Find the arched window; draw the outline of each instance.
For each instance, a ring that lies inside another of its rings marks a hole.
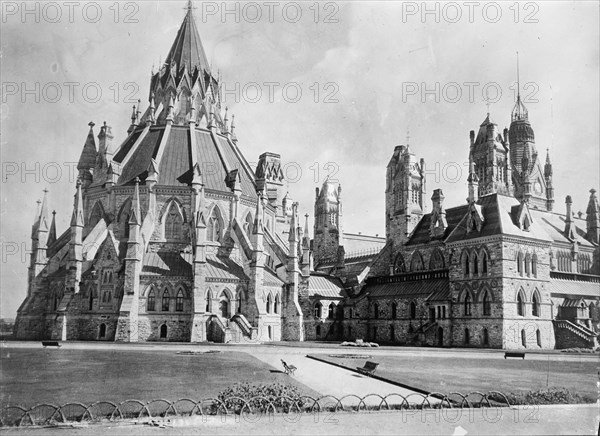
[[[335,317],[335,313],[336,307],[334,303],[331,303],[328,308],[328,318],[330,319],[334,319]]]
[[[222,232],[222,222],[218,208],[219,207],[214,206],[208,221],[207,228],[207,237],[208,241],[221,242]]]
[[[414,302],[410,302],[410,318],[412,319],[416,319],[416,305]]]
[[[531,257],[529,253],[527,253],[525,257],[525,274],[529,277],[531,273]]]
[[[391,317],[392,319],[396,319],[397,317],[397,305],[394,301],[391,306]]]
[[[99,338],[105,338],[106,334],[106,325],[105,323],[101,323],[99,327]]]
[[[517,256],[517,271],[520,276],[524,275],[523,274],[523,255],[520,251]]]
[[[436,249],[432,254],[430,260],[430,264],[429,269],[432,270],[436,270],[443,269],[445,266],[443,257],[440,251]]]
[[[538,328],[536,331],[536,338],[538,347],[542,347],[541,331]]]
[[[589,308],[588,306],[589,318],[593,320],[594,318],[595,307],[594,303],[590,303]]]
[[[537,279],[537,255],[535,254],[533,254],[531,262],[531,270],[533,277],[536,277]]]
[[[478,275],[479,273],[479,266],[478,257],[477,253],[474,253],[473,256],[473,273],[474,275]]]
[[[392,324],[391,323],[389,327],[390,331],[390,341],[395,342],[395,326]]]
[[[272,327],[270,324],[268,327],[268,336],[269,340],[272,340],[273,339],[272,332]]]
[[[522,329],[521,332],[521,340],[523,347],[527,347],[526,333],[524,329]]]
[[[373,306],[373,308],[374,318],[377,319],[379,318],[379,308],[377,303],[376,302]]]
[[[490,295],[488,291],[485,291],[482,301],[483,303],[483,315],[486,316],[490,316],[491,314],[491,300]]]
[[[523,294],[522,290],[518,292],[517,297],[517,312],[519,316],[524,316],[525,312],[525,303]]]
[[[183,220],[175,204],[172,204],[167,215],[165,219],[165,240],[178,240],[182,239],[183,227]]]
[[[251,234],[253,227],[253,220],[252,216],[250,212],[248,212],[245,217],[245,220],[243,226],[245,232],[248,236]]]
[[[398,254],[395,261],[394,268],[394,273],[397,274],[406,272],[406,268],[404,259],[401,254]]]
[[[212,313],[212,299],[213,299],[211,290],[210,289],[207,291],[206,298],[206,304],[205,311],[208,313]]]
[[[55,291],[54,295],[53,304],[53,309],[54,311],[58,310],[62,297],[61,293],[59,291]]]
[[[485,328],[483,330],[483,345],[485,346],[489,346],[489,335],[488,330],[489,329]]]
[[[321,318],[322,314],[322,306],[321,302],[316,302],[318,303],[315,303],[313,308],[314,310],[314,317],[319,318]]]
[[[470,261],[469,256],[466,250],[462,253],[461,261],[463,269],[464,275],[469,277],[470,273]]]
[[[320,326],[316,326],[316,336],[319,337],[321,336],[321,328]]]
[[[278,314],[279,312],[280,300],[279,295],[278,293],[275,297],[274,305],[273,309],[275,314]]]
[[[168,329],[166,324],[162,324],[160,327],[160,338],[162,339],[166,339],[167,337]]]
[[[413,272],[422,271],[424,268],[423,259],[421,254],[417,251],[413,255],[411,259],[411,272]]]
[[[468,328],[465,328],[464,333],[464,341],[465,345],[469,345],[470,343],[470,333]]]
[[[94,291],[91,287],[89,290],[89,303],[88,310],[93,310],[94,296]]]
[[[471,316],[472,312],[471,310],[472,306],[472,301],[471,296],[468,291],[465,293],[464,304],[464,315],[467,316]]]
[[[165,311],[169,311],[170,295],[168,289],[165,289],[162,296],[162,301],[161,310],[167,312]]]
[[[532,315],[536,317],[540,317],[540,299],[539,294],[535,291],[534,291],[532,299]]]
[[[181,312],[183,311],[184,294],[182,289],[179,289],[179,290],[176,297],[176,311]]]
[[[481,255],[482,274],[487,275],[488,271],[488,256],[486,251],[483,251]]]
[[[267,297],[266,302],[266,311],[267,313],[271,313],[272,309],[272,297],[270,293]]]
[[[225,318],[226,319],[230,318],[230,300],[226,292],[222,290],[219,300],[219,309],[221,317]]]

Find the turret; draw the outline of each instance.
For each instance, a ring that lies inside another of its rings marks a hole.
[[[283,194],[284,186],[284,178],[283,171],[281,167],[281,156],[274,153],[266,152],[260,155],[255,174],[256,180],[257,190],[261,192],[264,188],[267,195],[267,199],[271,205],[277,209],[278,216],[284,216],[282,209]]]
[[[467,201],[469,204],[476,203],[479,198],[479,191],[478,187],[479,185],[479,178],[476,172],[475,164],[471,153],[469,156],[469,174],[467,179],[468,185],[468,194]]]
[[[31,265],[36,277],[43,269],[47,263],[46,251],[48,243],[48,236],[49,228],[47,212],[48,208],[47,204],[48,202],[47,196],[48,190],[44,188],[44,196],[32,228],[32,244]]]
[[[589,192],[590,192],[590,196],[586,212],[586,239],[591,242],[597,245],[600,245],[600,210],[597,196],[596,195],[596,190],[592,188]]]
[[[305,223],[303,235],[302,240],[302,251],[301,272],[303,278],[308,278],[312,269],[312,257],[310,249],[310,245],[309,222],[309,214],[305,214]]]
[[[91,184],[93,177],[92,172],[96,165],[97,156],[97,152],[94,135],[93,128],[95,124],[92,121],[88,124],[90,128],[85,142],[77,166],[80,180],[81,179],[84,186],[84,189]]]
[[[570,195],[567,195],[565,201],[566,206],[565,227],[564,232],[566,237],[572,241],[575,241],[577,238],[577,234],[575,225],[573,221],[572,203],[572,199]]]
[[[342,210],[341,188],[327,179],[323,184],[321,190],[317,190],[317,197],[315,201],[314,210],[315,223],[314,224],[314,239],[313,252],[315,265],[318,267],[321,263],[334,264],[339,268],[343,266],[344,261],[343,240],[343,230],[341,226]]]
[[[385,196],[386,202],[386,237],[388,241],[393,240],[395,245],[399,247],[404,244],[423,215],[426,211],[426,206],[423,201],[426,191],[425,163],[423,159],[417,160],[415,154],[411,152],[409,146],[400,145],[395,147],[393,155],[387,167]]]
[[[436,238],[444,236],[445,232],[448,227],[448,224],[446,218],[446,213],[444,205],[444,195],[441,189],[435,189],[431,198],[432,202],[432,209],[430,225],[430,238]]]
[[[68,262],[68,287],[75,293],[79,293],[79,285],[81,278],[83,259],[83,239],[84,217],[82,190],[82,182],[78,178],[76,186],[76,192],[74,198],[73,212],[70,224],[70,236]]]
[[[554,202],[554,191],[552,179],[553,174],[553,170],[552,165],[550,159],[550,155],[549,150],[547,150],[546,161],[544,168],[544,176],[546,184],[546,189],[547,207],[546,205],[548,211],[552,211]]]

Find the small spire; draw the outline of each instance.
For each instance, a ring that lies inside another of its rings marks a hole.
[[[228,127],[229,118],[228,117],[228,108],[226,105],[225,109],[224,122],[224,127],[223,131],[224,133],[228,133],[229,132]]]
[[[235,114],[232,114],[231,117],[231,126],[229,129],[231,132],[231,141],[237,144],[237,137],[235,134]]]
[[[47,245],[48,246],[52,245],[56,240],[56,224],[55,220],[56,212],[57,211],[53,210],[52,215],[52,219],[50,228],[48,236]]]
[[[140,205],[139,192],[139,184],[140,180],[139,177],[136,177],[134,182],[135,182],[133,201],[131,207],[131,213],[129,221],[129,225],[140,225],[141,223],[140,219],[141,217]]]
[[[82,181],[78,176],[76,184],[76,192],[74,198],[74,205],[72,217],[70,225],[78,227],[84,227],[83,209],[82,186]]]
[[[517,58],[517,96],[516,100],[511,116],[512,121],[523,120],[528,120],[528,111],[522,102],[520,96],[520,84],[519,61],[519,54],[517,50],[516,54]]]

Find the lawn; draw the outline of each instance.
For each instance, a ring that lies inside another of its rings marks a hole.
[[[39,403],[49,402],[54,404],[72,402],[90,403],[102,400],[117,402],[129,399],[137,399],[143,401],[160,398],[171,400],[186,398],[198,400],[216,396],[220,391],[237,382],[249,382],[253,384],[283,383],[296,385],[303,394],[318,395],[311,389],[248,354],[240,352],[225,352],[188,355],[176,354],[175,350],[125,350],[13,349],[3,348],[0,353],[0,402],[30,406]]]
[[[599,361],[591,357],[582,358],[578,361],[538,360],[505,359],[499,353],[486,358],[479,358],[444,356],[415,356],[410,354],[394,356],[374,356],[370,359],[340,358],[332,355],[315,353],[311,355],[319,359],[338,364],[353,369],[364,364],[368,360],[379,362],[379,366],[376,371],[377,375],[396,382],[430,392],[439,392],[444,393],[459,392],[465,394],[473,391],[488,392],[493,390],[508,393],[523,393],[531,390],[546,389],[548,379],[548,387],[565,387],[574,393],[578,393],[593,400],[597,399],[597,388]],[[362,349],[360,354],[369,354]]]

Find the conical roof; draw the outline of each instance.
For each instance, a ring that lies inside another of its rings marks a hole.
[[[165,62],[170,66],[176,66],[178,71],[186,65],[188,72],[192,73],[197,66],[200,71],[210,71],[209,63],[203,47],[195,21],[192,14],[193,9],[189,1],[186,15],[175,40],[170,50]]]

